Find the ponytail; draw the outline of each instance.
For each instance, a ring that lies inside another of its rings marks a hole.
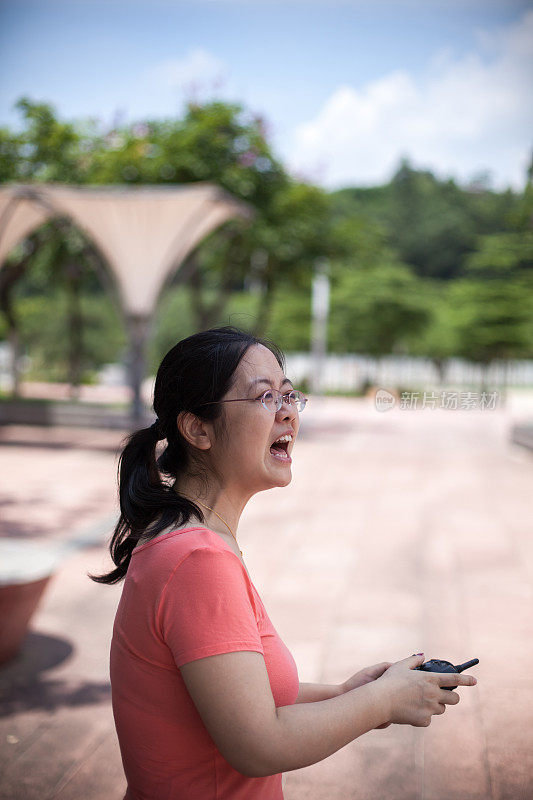
[[[177,528],[194,515],[204,521],[203,513],[195,503],[179,495],[171,485],[164,483],[161,478],[155,455],[157,442],[161,437],[159,432],[160,426],[157,420],[152,426],[133,432],[128,438],[119,459],[118,470],[119,496],[121,513],[113,534],[109,547],[112,560],[116,567],[108,573],[100,576],[88,575],[93,581],[106,584],[116,584],[125,577],[131,558],[133,550],[141,538],[152,538],[170,525],[175,524]],[[168,458],[168,447],[164,454]]]

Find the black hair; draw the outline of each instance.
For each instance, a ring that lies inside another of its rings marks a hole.
[[[249,346],[260,344],[270,349],[285,372],[285,357],[280,348],[268,339],[259,338],[248,332],[229,325],[198,332],[178,342],[163,358],[156,375],[153,407],[158,419],[152,426],[135,431],[126,438],[118,463],[120,515],[110,542],[109,549],[115,569],[101,576],[88,575],[93,581],[113,585],[125,577],[134,547],[142,539],[152,539],[169,526],[181,527],[194,515],[204,522],[203,512],[195,503],[180,495],[174,488],[178,475],[187,472],[206,481],[206,473],[199,473],[188,443],[180,433],[177,423],[179,412],[191,412],[203,420],[213,421],[217,434],[226,437],[222,404],[217,403],[234,385],[234,373]],[[156,449],[159,439],[166,439],[166,447],[156,460]],[[162,473],[175,479],[171,482],[163,480]]]

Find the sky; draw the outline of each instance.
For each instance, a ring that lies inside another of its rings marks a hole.
[[[187,99],[236,101],[265,118],[273,150],[293,174],[332,189],[348,186],[372,186],[389,181],[402,158],[443,178],[452,177],[464,186],[484,173],[493,189],[522,189],[533,150],[533,0],[220,0],[0,0],[0,126],[17,127],[21,121],[13,105],[20,96],[52,103],[61,119],[97,118],[105,128],[121,122],[180,115]]]

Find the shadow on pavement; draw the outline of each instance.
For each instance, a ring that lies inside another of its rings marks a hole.
[[[110,701],[110,682],[95,683],[84,681],[74,684],[58,679],[48,679],[41,674],[67,660],[73,654],[73,647],[66,639],[30,632],[27,637],[21,653],[14,659],[0,669],[0,717],[6,717],[25,711],[41,709],[52,711],[62,707],[88,705]]]

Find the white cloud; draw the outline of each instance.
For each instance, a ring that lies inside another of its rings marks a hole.
[[[166,59],[154,65],[144,72],[140,80],[142,90],[153,92],[160,95],[168,95],[170,91],[174,93],[181,92],[186,93],[217,89],[224,80],[226,64],[208,51],[202,48],[195,48],[187,53],[183,58],[174,58]]]
[[[478,32],[481,54],[476,52],[455,60],[449,48],[436,53],[423,80],[405,71],[395,71],[369,83],[359,89],[346,85],[336,89],[315,118],[296,127],[288,153],[288,162],[295,172],[306,174],[330,187],[373,184],[387,181],[402,156],[407,156],[417,166],[429,168],[441,176],[451,176],[465,182],[476,173],[488,170],[496,187],[513,186],[518,189],[523,186],[533,144],[533,107],[531,87],[533,74],[533,11],[527,11],[520,21],[495,33]]]

